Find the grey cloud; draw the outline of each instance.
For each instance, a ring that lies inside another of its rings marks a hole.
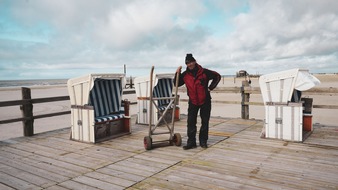
[[[61,0],[57,1],[30,0],[26,1],[6,1],[11,7],[13,19],[23,30],[31,31],[30,36],[36,37],[44,35],[43,42],[35,41],[21,41],[0,39],[0,67],[9,69],[5,72],[12,73],[11,68],[2,66],[9,63],[16,67],[29,67],[49,73],[53,79],[52,70],[59,71],[71,76],[72,70],[77,74],[94,71],[118,70],[125,64],[133,68],[147,68],[153,65],[163,68],[174,68],[183,64],[185,53],[193,53],[200,63],[207,68],[218,68],[222,74],[232,74],[239,69],[245,69],[252,73],[263,73],[293,67],[307,67],[314,71],[336,71],[338,46],[338,1],[332,0],[323,1],[319,0],[304,1],[298,0],[279,0],[263,1],[259,0],[237,1],[222,1],[214,0],[210,1],[215,6],[229,14],[248,3],[249,11],[237,15],[232,21],[232,33],[220,31],[220,36],[213,36],[213,31],[198,23],[198,17],[209,11],[202,1],[191,0],[183,1],[130,0],[124,1]],[[40,30],[32,30],[37,24],[41,24]],[[34,73],[33,69],[28,73]],[[48,32],[44,31],[44,26]]]
[[[325,57],[330,56],[337,62],[337,54],[333,54],[338,51],[338,40],[336,32],[338,29],[337,25],[338,17],[338,7],[336,1],[255,1],[250,1],[251,8],[249,12],[241,14],[234,19],[234,23],[236,30],[226,41],[228,45],[224,47],[232,54],[230,61],[234,61],[238,65],[243,65],[240,63],[246,63],[247,68],[255,70],[258,61],[262,67],[270,70],[274,68],[278,69],[282,69],[285,64],[288,67],[306,66],[312,69],[318,69],[316,64],[327,65]],[[323,60],[317,57],[323,55]]]

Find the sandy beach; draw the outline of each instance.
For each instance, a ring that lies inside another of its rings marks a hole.
[[[65,115],[39,119],[34,120],[34,133],[38,133],[63,128],[70,127],[70,114],[69,115]],[[32,98],[40,98],[62,96],[67,96],[68,93],[66,85],[58,85],[56,86],[37,86],[31,87]],[[338,109],[312,109],[313,119],[313,123],[317,123],[327,125],[337,126],[338,120]],[[233,105],[228,104],[214,103],[212,106],[212,111],[211,115],[214,117],[220,116],[221,117],[237,118],[241,117],[241,106],[237,104]],[[70,101],[60,101],[57,102],[34,104],[33,111],[35,115],[45,114],[50,113],[70,110]],[[0,140],[5,140],[10,138],[22,136],[23,135],[22,122],[13,122],[15,123],[4,124],[0,124]],[[313,99],[313,105],[338,105],[338,94],[328,94],[324,95],[310,95],[308,96]],[[8,88],[0,88],[0,101],[19,100],[21,99],[21,89],[18,87]],[[321,84],[315,87],[322,88],[338,88],[338,75],[315,75],[321,82]],[[10,107],[0,107],[0,116],[1,120],[17,118],[21,117],[20,106],[12,106]],[[233,93],[233,94],[214,91],[212,95],[213,100],[232,101],[241,101],[241,93]],[[264,106],[250,106],[250,119],[264,120]],[[238,78],[235,80],[229,77],[221,80],[218,87],[240,87],[242,79]],[[250,101],[255,102],[262,102],[262,98],[260,94],[251,94]],[[181,114],[187,114],[187,102],[180,102],[180,110]],[[136,102],[136,94],[130,94],[128,95],[124,95],[123,99],[127,99],[132,102]],[[130,114],[133,115],[137,114],[137,106],[135,104],[131,106]],[[251,86],[259,88],[258,79],[253,77]],[[179,92],[181,99],[186,99],[187,97],[185,93]]]

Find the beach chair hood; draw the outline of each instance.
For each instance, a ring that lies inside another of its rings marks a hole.
[[[294,90],[303,91],[310,89],[317,85],[321,82],[314,76],[310,74],[308,70],[304,69],[290,69],[292,70],[287,70],[279,72],[263,75],[259,78],[259,82],[264,102],[281,102],[286,103],[291,100]]]
[[[123,74],[90,74],[88,75],[87,75],[75,78],[69,79],[67,83],[69,95],[70,97],[70,101],[72,105],[86,105],[88,104],[90,100],[89,95],[90,97],[90,92],[94,86],[94,83],[96,79],[117,79],[121,81],[121,86],[124,87],[125,83],[125,75]]]

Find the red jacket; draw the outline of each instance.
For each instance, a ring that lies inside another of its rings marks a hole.
[[[195,105],[202,105],[207,101],[205,100],[210,100],[211,98],[209,90],[213,90],[217,85],[219,82],[221,78],[220,74],[214,71],[203,68],[198,64],[196,62],[196,66],[194,70],[190,70],[187,68],[184,72],[179,75],[179,82],[178,86],[183,86],[181,85],[185,84],[187,88],[187,92],[189,99],[190,103],[194,104]],[[209,81],[210,80],[212,80],[211,84],[208,87]],[[173,80],[176,81],[176,79]]]

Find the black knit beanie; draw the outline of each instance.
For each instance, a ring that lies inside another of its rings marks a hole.
[[[187,54],[185,60],[185,62],[186,64],[191,62],[196,61],[192,54]]]

